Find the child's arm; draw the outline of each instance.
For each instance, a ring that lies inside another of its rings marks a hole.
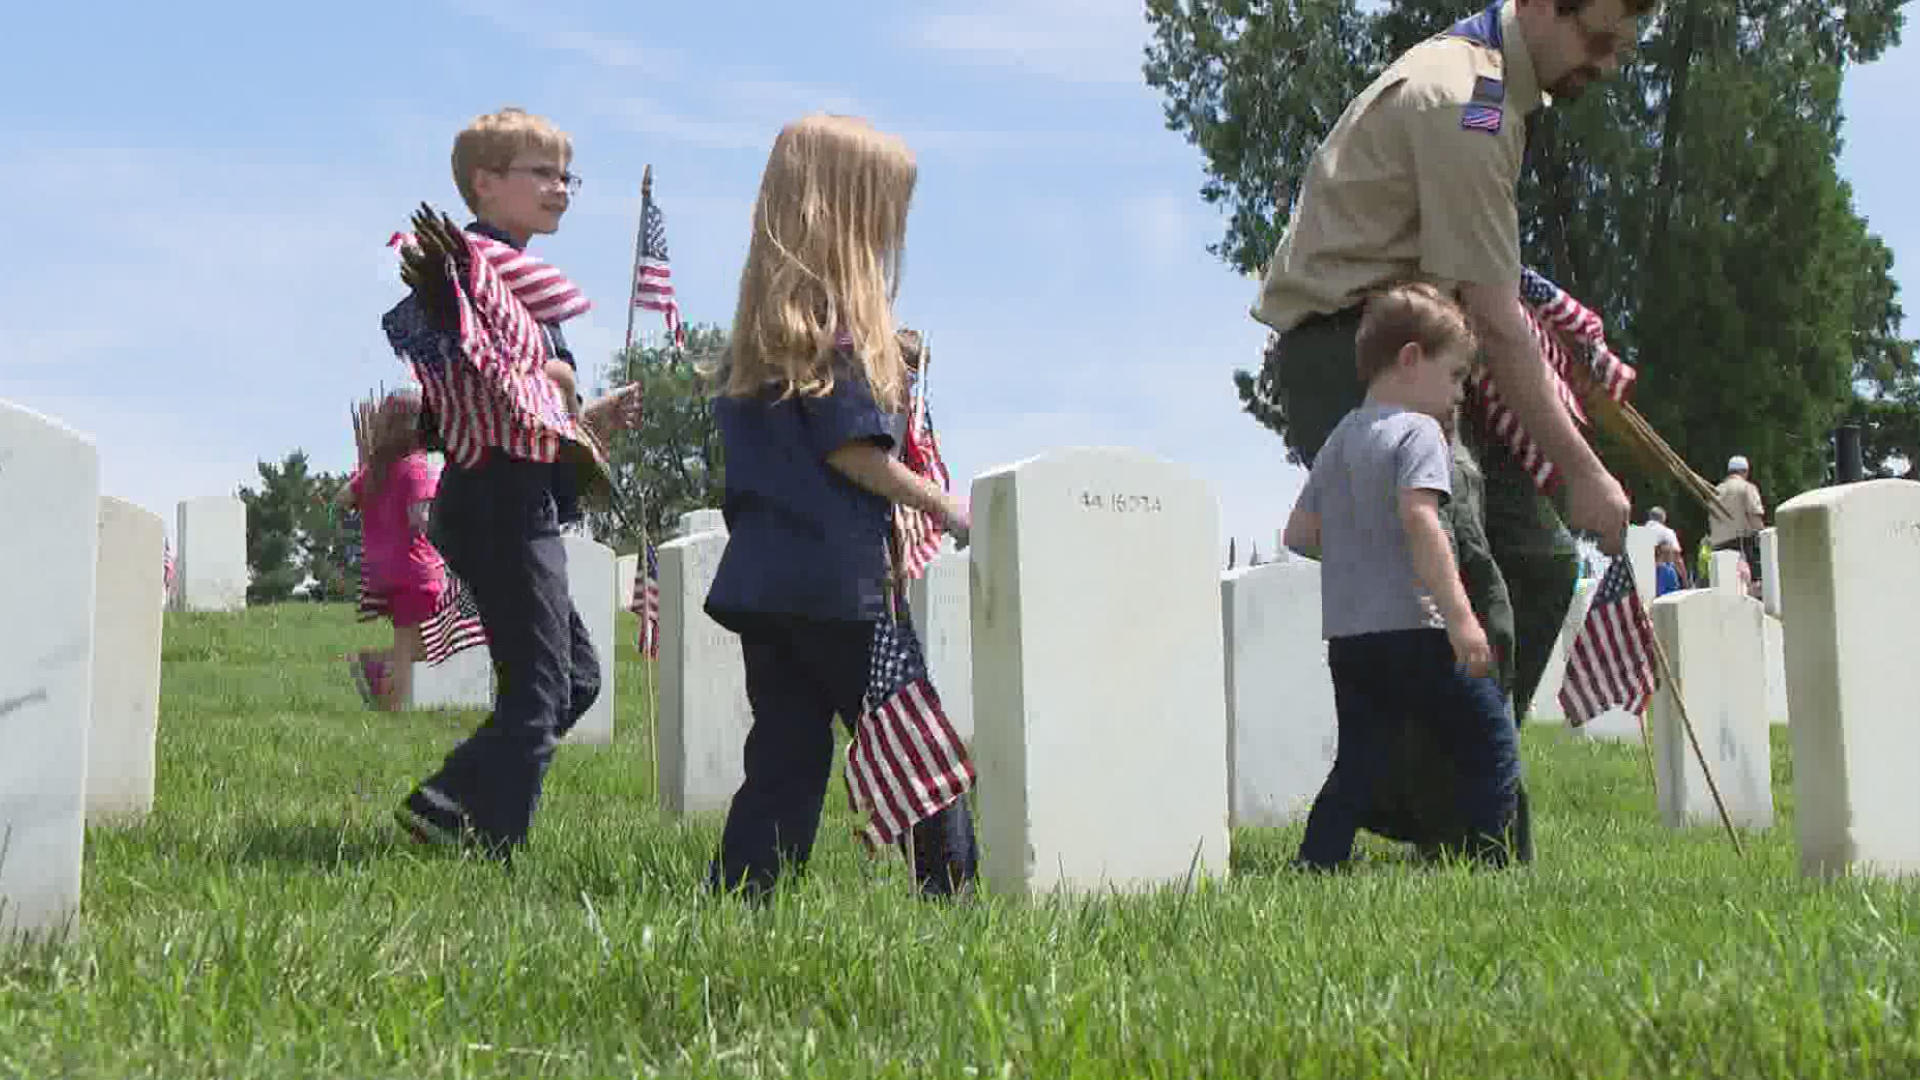
[[[910,470],[872,442],[856,439],[844,443],[827,456],[827,463],[862,488],[890,501],[940,517],[944,528],[953,533],[957,542],[964,542],[971,525],[967,509],[960,501]]]
[[[1413,568],[1434,599],[1446,623],[1457,661],[1474,677],[1486,676],[1492,659],[1486,634],[1471,608],[1439,515],[1439,493],[1431,489],[1402,487],[1398,495],[1398,516],[1405,533]]]
[[[1296,504],[1290,515],[1283,534],[1283,541],[1289,549],[1303,556],[1316,560],[1320,559],[1321,515]]]

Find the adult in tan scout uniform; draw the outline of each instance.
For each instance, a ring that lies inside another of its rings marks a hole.
[[[1589,84],[1612,74],[1657,0],[1495,0],[1493,5],[1407,51],[1349,105],[1311,160],[1285,236],[1272,258],[1253,315],[1277,332],[1260,379],[1262,391],[1285,418],[1287,444],[1308,464],[1336,422],[1363,399],[1354,360],[1354,334],[1365,294],[1390,280],[1423,279],[1455,292],[1476,323],[1486,363],[1507,403],[1563,477],[1565,505],[1572,525],[1598,533],[1604,551],[1619,553],[1628,519],[1629,501],[1559,404],[1519,306],[1521,264],[1516,196],[1530,115],[1556,97],[1575,99]],[[1470,584],[1477,609],[1510,597],[1512,608],[1481,613],[1496,637],[1505,623],[1515,644],[1501,667],[1520,718],[1534,694],[1573,592],[1577,549],[1558,515],[1503,446],[1468,419],[1459,433],[1484,472],[1484,507],[1457,502],[1453,509],[1462,566],[1487,568]]]

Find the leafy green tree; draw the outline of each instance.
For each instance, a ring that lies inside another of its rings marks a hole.
[[[711,406],[708,372],[718,367],[727,348],[728,334],[718,327],[704,324],[689,327],[685,348],[635,346],[616,355],[609,381],[615,387],[637,380],[644,386],[644,420],[637,430],[613,436],[607,449],[615,483],[614,508],[589,513],[589,526],[596,538],[623,553],[639,551],[641,528],[652,542],[659,543],[676,524],[680,515],[698,508],[719,506],[724,489],[724,454]]]
[[[287,600],[311,577],[314,582],[307,591],[310,598],[333,600],[351,597],[353,584],[347,573],[345,556],[347,537],[343,526],[329,514],[330,500],[345,482],[344,476],[311,472],[305,452],[296,448],[280,464],[259,461],[260,488],[241,486],[236,494],[247,507],[247,557],[252,579],[247,593],[250,605]]]
[[[1669,0],[1621,77],[1538,115],[1520,188],[1523,257],[1604,316],[1611,344],[1642,374],[1633,401],[1678,452],[1712,480],[1730,453],[1746,453],[1772,504],[1827,479],[1829,432],[1850,411],[1876,415],[1892,438],[1914,375],[1913,343],[1900,340],[1890,254],[1855,212],[1835,166],[1842,123],[1840,89],[1847,65],[1871,61],[1897,42],[1903,19],[1898,0]],[[1144,63],[1145,81],[1163,93],[1166,123],[1200,150],[1208,173],[1200,197],[1226,211],[1225,235],[1209,249],[1241,273],[1258,272],[1280,240],[1309,157],[1348,101],[1396,55],[1468,12],[1465,0],[1394,0],[1363,13],[1353,0],[1146,0],[1152,39]],[[1664,502],[1682,529],[1700,530],[1705,513],[1602,437],[1599,449],[1642,503]],[[1233,373],[1244,408],[1259,422],[1281,431],[1258,372]]]

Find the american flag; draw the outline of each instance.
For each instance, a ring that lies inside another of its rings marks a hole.
[[[445,588],[435,612],[421,624],[424,662],[436,665],[467,648],[488,643],[477,608],[471,594],[453,574],[447,573]],[[387,616],[390,611],[390,602],[384,594],[368,590],[364,576],[361,580],[358,601],[358,621],[370,621]]]
[[[171,551],[170,538],[163,537],[163,597],[169,599],[173,596],[175,588],[175,562]]]
[[[961,798],[975,781],[975,770],[964,745],[945,714],[939,697],[931,683],[921,647],[908,618],[894,618],[877,621],[870,651],[869,683],[863,709],[848,747],[845,770],[849,802],[867,820],[856,832],[872,852],[894,843],[915,824]]]
[[[1588,420],[1567,378],[1576,365],[1616,402],[1625,402],[1638,374],[1609,350],[1600,318],[1549,279],[1530,268],[1523,268],[1519,293],[1523,309],[1558,398],[1578,424]],[[1550,491],[1557,479],[1557,469],[1519,423],[1518,418],[1500,398],[1489,371],[1483,368],[1474,378],[1473,401],[1489,431],[1504,442],[1533,479],[1539,491]],[[1567,340],[1573,344],[1572,354],[1566,346]]]
[[[660,603],[657,549],[652,545],[647,545],[645,571],[636,576],[634,595],[629,607],[639,615],[637,646],[642,656],[650,660],[658,660],[660,645]]]
[[[427,409],[437,417],[439,435],[448,458],[466,467],[476,466],[488,448],[497,447],[520,459],[543,462],[559,461],[563,441],[594,450],[544,368],[550,347],[537,313],[553,323],[580,313],[590,306],[580,291],[546,263],[482,235],[458,232],[469,253],[467,274],[462,279],[449,269],[458,328],[451,334],[433,327],[410,295],[381,319],[391,347],[414,369]],[[397,248],[414,243],[410,234],[395,233],[388,246]]]
[[[1659,685],[1654,665],[1654,632],[1634,583],[1630,560],[1624,553],[1616,557],[1600,580],[1582,626],[1568,648],[1567,665],[1558,699],[1571,726],[1577,728],[1605,711],[1620,709],[1638,715]]]
[[[643,192],[642,237],[637,255],[633,293],[633,305],[638,308],[662,312],[676,346],[685,347],[685,332],[672,282],[662,214],[648,192]]]
[[[917,475],[937,483],[943,492],[951,487],[951,477],[941,457],[926,405],[923,374],[914,378],[901,458],[904,465]],[[896,504],[894,512],[894,523],[900,556],[900,574],[904,579],[919,578],[939,551],[943,530],[938,519],[919,510]]]

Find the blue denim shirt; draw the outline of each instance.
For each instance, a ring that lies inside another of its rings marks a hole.
[[[880,408],[860,373],[842,364],[830,395],[814,398],[796,396],[778,400],[774,389],[752,398],[719,396],[713,406],[726,454],[724,513],[730,535],[704,608],[721,625],[737,631],[759,616],[782,616],[824,621],[873,621],[885,616],[886,547],[890,528],[891,502],[862,488],[826,463],[827,455],[850,441],[865,440],[888,452],[896,445],[895,418]]]
[[[560,523],[569,524],[582,518],[577,479],[572,466],[556,462],[552,468],[551,489]],[[577,363],[566,343],[559,324],[541,324],[553,356],[577,370]],[[438,437],[437,421],[430,412],[423,409],[420,421],[422,440],[425,450],[445,452]],[[475,220],[466,225],[466,230],[524,250],[524,245],[516,243],[510,235],[486,222]]]

